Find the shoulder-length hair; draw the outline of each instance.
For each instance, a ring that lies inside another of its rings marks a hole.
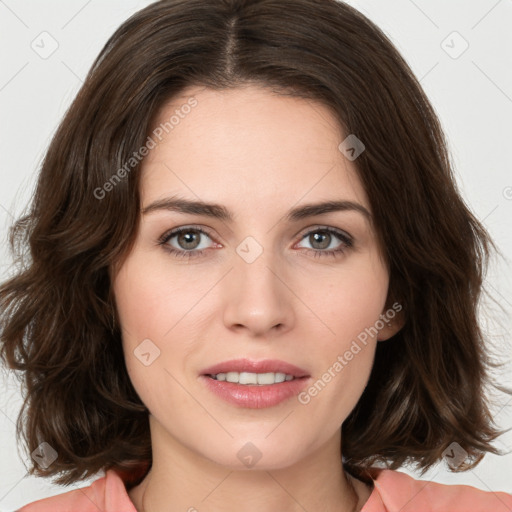
[[[476,314],[492,240],[458,193],[440,122],[412,71],[383,32],[355,9],[337,0],[162,0],[142,9],[121,25],[104,46],[57,130],[43,161],[31,207],[11,228],[9,244],[22,265],[0,288],[1,355],[11,368],[20,371],[27,394],[16,425],[30,454],[44,441],[57,451],[58,457],[47,469],[32,463],[30,474],[57,476],[56,483],[69,484],[109,468],[126,472],[151,460],[151,444],[147,410],[134,389],[126,371],[111,281],[113,269],[130,251],[139,225],[139,161],[127,169],[126,164],[145,145],[158,109],[189,85],[200,85],[219,90],[253,83],[278,93],[320,102],[335,114],[345,135],[355,134],[366,148],[354,163],[371,203],[375,231],[390,271],[389,304],[396,300],[403,306],[404,326],[390,341],[379,343],[369,382],[357,404],[341,428],[345,468],[358,476],[373,464],[382,462],[394,470],[410,460],[424,471],[441,459],[445,448],[456,441],[468,454],[470,462],[463,469],[473,468],[485,452],[500,453],[490,444],[500,433],[493,422],[485,392],[495,362],[491,361]]]

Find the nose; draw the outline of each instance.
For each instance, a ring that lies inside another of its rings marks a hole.
[[[293,327],[295,316],[294,304],[297,299],[291,290],[293,289],[290,279],[278,264],[275,255],[270,251],[264,251],[253,261],[247,260],[235,253],[233,260],[233,268],[226,277],[226,281],[223,290],[223,300],[224,322],[227,329],[240,331],[245,330],[249,336],[268,336],[278,332],[282,334]]]

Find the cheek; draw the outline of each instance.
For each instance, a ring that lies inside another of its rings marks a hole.
[[[180,287],[171,287],[166,274],[140,251],[136,251],[126,260],[115,279],[113,285],[120,322],[123,327],[124,336],[130,338],[143,338],[138,342],[147,337],[161,338],[164,333],[170,329],[175,322],[174,317],[178,315],[180,302],[177,296],[172,296],[169,291]]]
[[[379,317],[383,313],[388,291],[388,271],[381,261],[371,252],[362,257],[355,257],[347,261],[347,265],[340,265],[339,270],[335,272],[331,272],[328,278],[316,281],[327,285],[312,288],[310,282],[305,282],[305,287],[302,291],[302,296],[308,297],[308,305],[311,309],[322,321],[324,334],[320,339],[329,340],[329,345],[335,340],[335,345],[341,350],[348,343],[366,329],[375,325]]]
[[[133,386],[141,400],[152,414],[158,410],[161,404],[168,402],[170,387],[175,383],[167,372],[168,368],[168,355],[160,334],[170,328],[172,320],[169,316],[161,315],[159,307],[160,301],[155,298],[156,292],[141,279],[132,274],[133,278],[124,280],[121,275],[115,289],[119,318],[122,328],[122,344],[127,373]],[[181,397],[179,390],[174,389],[173,395],[173,405],[179,404]],[[177,353],[181,348],[177,346],[172,348],[175,356],[180,360],[184,355]]]
[[[122,332],[122,342],[126,365],[130,379],[142,400],[149,408],[160,400],[168,399],[169,384],[174,382],[166,371],[173,373],[182,371],[194,347],[191,341],[198,322],[189,322],[191,308],[197,301],[199,283],[189,278],[181,282],[174,276],[170,276],[168,270],[139,248],[136,248],[126,260],[114,280],[113,289]],[[178,336],[179,343],[172,343],[172,352],[168,346],[174,337]],[[178,392],[173,395],[175,402],[181,400]]]
[[[122,332],[122,342],[128,374],[138,393],[142,397],[149,394],[150,389],[159,389],[155,384],[155,380],[161,372],[156,370],[160,369],[162,357],[161,337],[160,333],[170,328],[172,319],[161,315],[162,292],[160,287],[155,287],[150,278],[151,266],[135,253],[126,259],[114,280],[113,285],[115,300]]]
[[[342,268],[330,282],[324,293],[309,294],[311,308],[316,310],[322,320],[315,336],[315,352],[319,360],[315,381],[304,398],[304,403],[309,400],[325,411],[332,411],[333,426],[344,420],[357,403],[365,387],[371,372],[377,340],[377,330],[376,326],[385,305],[388,287],[388,275],[386,267],[370,255],[365,259],[353,259],[353,264]]]

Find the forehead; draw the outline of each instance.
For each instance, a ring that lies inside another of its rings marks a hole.
[[[370,208],[365,193],[358,177],[355,163],[345,158],[338,148],[345,136],[334,114],[321,103],[300,98],[279,95],[265,88],[254,86],[245,86],[240,88],[217,91],[203,87],[189,87],[162,107],[155,119],[152,131],[160,136],[153,136],[156,145],[143,161],[141,188],[143,203],[168,195],[177,193],[207,201],[231,204],[234,210],[245,205],[257,210],[285,203],[288,208],[298,202],[308,202],[319,199],[342,199],[356,201]]]

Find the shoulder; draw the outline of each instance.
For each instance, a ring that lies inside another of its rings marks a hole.
[[[451,485],[416,479],[402,472],[391,470],[373,468],[371,473],[374,484],[374,490],[361,512],[379,512],[400,510],[402,512],[448,512],[508,512],[512,511],[512,493],[484,491],[468,485]]]
[[[108,470],[105,475],[92,483],[91,485],[46,498],[41,499],[28,504],[20,508],[17,512],[98,512],[99,509],[103,512],[137,512],[127,493],[125,485],[120,475],[112,470]]]

